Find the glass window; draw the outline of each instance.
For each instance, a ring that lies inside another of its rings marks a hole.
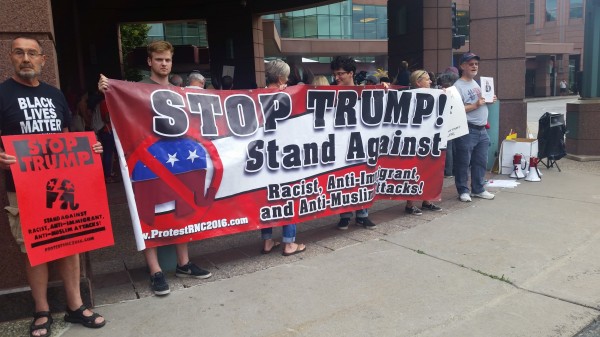
[[[570,18],[583,18],[583,0],[570,0]]]
[[[319,57],[317,58],[320,63],[331,63],[332,59],[331,57]]]
[[[546,0],[546,21],[556,21],[557,1],[555,0]]]
[[[165,31],[165,35],[168,37],[166,38],[170,37],[181,36],[181,24],[165,23],[167,24],[164,24]]]
[[[172,44],[173,45],[183,45],[183,38],[181,37],[170,36],[166,37],[166,40]]]
[[[197,46],[201,43],[199,43],[199,38],[197,37],[189,36],[185,36],[187,37],[183,37],[182,40],[184,45],[193,45]]]
[[[353,38],[356,39],[365,39],[365,37],[364,24],[360,23],[353,23]]]
[[[344,15],[352,15],[352,2],[351,0],[347,0],[341,3],[341,14]]]
[[[311,16],[307,16],[304,21],[305,27],[305,36],[303,37],[310,38],[314,38],[318,37],[317,28],[317,18],[316,14]]]
[[[318,15],[318,33],[319,37],[326,38],[328,37],[330,33],[329,20],[329,16],[322,15]]]
[[[280,33],[282,38],[288,38],[292,36],[292,24],[291,19],[285,16],[282,16],[280,21],[281,27]]]
[[[362,21],[364,18],[365,12],[364,8],[365,6],[358,5],[354,5],[354,7],[352,15],[352,19],[354,23],[362,23]]]
[[[352,20],[352,38],[357,39],[387,39],[387,6],[358,5],[353,5]]]
[[[172,23],[149,23],[150,29],[148,36],[148,42],[159,40],[165,40],[170,42],[175,45],[192,45],[204,47],[208,46],[206,26],[206,21],[192,21],[194,22]]]
[[[304,16],[304,10],[298,10],[296,11],[288,12],[287,14],[292,17],[300,17]]]
[[[192,23],[186,23],[181,25],[182,27],[182,35],[197,35],[198,33],[198,24],[196,23],[190,22]]]
[[[317,7],[317,14],[328,15],[329,15],[329,6],[325,5],[326,6],[321,6]]]
[[[305,31],[304,22],[303,18],[294,18],[293,21],[293,37],[296,38],[301,38],[305,36]]]
[[[365,38],[368,39],[376,39],[377,37],[377,25],[373,22],[369,22],[371,23],[366,23],[364,26],[365,34]]]
[[[148,35],[149,39],[151,37],[156,39],[153,40],[160,40],[164,39],[164,31],[163,24],[159,23],[155,24],[149,24],[150,28],[151,29],[148,31]]]
[[[330,33],[332,36],[332,38],[334,38],[333,36],[338,36],[337,38],[342,35],[341,26],[341,17],[339,16],[331,16],[330,19]]]
[[[532,24],[534,23],[535,11],[535,0],[530,0],[529,9],[529,19],[528,24]]]
[[[371,19],[371,18],[375,19],[377,17],[376,14],[376,10],[375,6],[370,6],[371,5],[367,6],[363,6],[365,7],[365,18]]]
[[[329,5],[329,10],[331,15],[341,15],[341,7],[340,3],[337,3]]]
[[[352,17],[348,15],[349,16],[343,16],[341,17],[342,23],[342,38],[345,39],[351,39],[352,37]]]
[[[353,5],[351,0],[346,0],[341,2],[330,5],[266,16],[264,18],[270,17],[274,18],[275,24],[282,38],[311,38],[350,39],[355,38],[362,39],[366,38],[371,39],[387,39],[387,6]],[[368,36],[365,36],[365,32],[368,32]]]
[[[380,24],[382,22],[387,22],[387,7],[385,6],[377,6],[376,9],[376,16],[378,19]]]
[[[377,26],[377,39],[386,39],[388,38],[387,33],[387,24],[383,23],[378,23]]]

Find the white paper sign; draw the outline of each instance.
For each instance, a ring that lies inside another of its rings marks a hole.
[[[489,77],[480,77],[482,92],[482,96],[485,100],[486,103],[493,103],[494,92],[494,82],[493,78]]]
[[[468,128],[465,108],[460,94],[456,88],[453,86],[446,89],[447,100],[445,109],[444,110],[444,127],[445,131],[443,134],[447,136],[447,140],[452,140],[468,133]]]
[[[234,71],[235,67],[234,66],[224,65],[223,68],[223,72],[222,76],[229,76],[233,78],[234,78]]]

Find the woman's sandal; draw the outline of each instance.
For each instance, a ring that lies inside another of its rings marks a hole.
[[[49,311],[38,311],[40,312],[35,312],[33,316],[34,317],[32,322],[30,325],[30,336],[34,336],[33,332],[38,330],[45,329],[47,333],[38,335],[39,337],[43,337],[50,336],[51,332],[51,326],[53,322],[53,319]],[[35,322],[39,319],[44,317],[48,318],[46,322],[41,324],[35,324]]]
[[[84,305],[76,310],[70,310],[67,306],[66,312],[64,318],[65,321],[71,323],[81,324],[86,327],[91,328],[100,328],[104,326],[106,322],[104,319],[101,323],[96,323],[96,319],[99,317],[103,317],[99,313],[94,313],[90,316],[85,316],[84,311],[88,308]]]
[[[274,243],[271,249],[269,250],[264,249],[264,247],[261,251],[261,254],[267,254],[271,253],[274,250],[280,247],[281,243],[276,241],[274,241]]]

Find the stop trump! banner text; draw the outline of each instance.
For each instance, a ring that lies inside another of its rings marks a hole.
[[[439,200],[442,188],[446,135],[443,116],[451,116],[446,94],[441,90],[423,89],[400,91],[381,87],[327,86],[318,87],[303,85],[290,87],[284,90],[266,89],[227,91],[169,87],[111,80],[106,97],[117,141],[138,249],[201,239],[293,223],[369,207],[377,199],[418,200]]]

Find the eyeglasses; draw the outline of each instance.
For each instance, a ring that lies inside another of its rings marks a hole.
[[[12,53],[13,55],[19,58],[24,58],[25,54],[26,55],[30,58],[36,58],[42,55],[44,55],[43,54],[35,50],[27,50],[27,51],[20,49],[16,49],[12,51]]]
[[[340,77],[346,74],[348,74],[351,72],[347,71],[341,71],[339,72],[333,72],[333,76],[336,77]]]

